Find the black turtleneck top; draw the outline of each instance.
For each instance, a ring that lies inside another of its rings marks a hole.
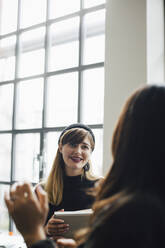
[[[61,209],[64,209],[64,211],[72,211],[86,209],[91,208],[91,206],[94,200],[94,197],[88,194],[86,191],[91,188],[95,186],[94,185],[97,180],[92,181],[80,176],[66,176],[65,174],[64,178],[64,181],[63,198],[61,203],[57,206],[50,203],[49,204],[49,210],[46,223],[47,223],[54,213],[54,211],[57,211]]]

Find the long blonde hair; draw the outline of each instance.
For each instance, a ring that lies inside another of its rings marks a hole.
[[[48,177],[44,185],[43,184],[44,188],[48,195],[48,199],[50,203],[57,205],[61,204],[63,193],[63,179],[65,171],[64,169],[65,167],[64,161],[61,153],[58,148],[53,164],[52,168]],[[79,144],[83,141],[85,137],[88,137],[89,139],[92,151],[94,150],[94,141],[90,133],[86,130],[82,128],[74,128],[67,130],[61,137],[59,143],[62,146],[68,143],[75,144]],[[90,180],[96,180],[97,178],[93,174],[91,168],[91,161],[88,161],[89,169],[88,171],[83,170],[82,178],[83,177],[84,177]]]

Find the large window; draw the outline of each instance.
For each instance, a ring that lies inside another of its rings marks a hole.
[[[104,79],[104,50],[105,28],[105,0],[8,0],[0,0],[0,197],[0,229],[5,230],[12,229],[12,222],[8,218],[6,209],[4,205],[3,198],[4,191],[15,181],[26,179],[33,183],[37,183],[42,178],[47,176],[51,168],[56,151],[58,138],[61,131],[64,127],[72,123],[79,122],[85,123],[91,127],[96,137],[96,148],[92,155],[93,169],[95,174],[102,175],[103,128]]]

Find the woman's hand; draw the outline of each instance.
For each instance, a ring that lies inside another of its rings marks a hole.
[[[35,194],[32,190],[31,184],[27,183],[19,184],[17,183],[12,186],[9,194],[5,193],[5,202],[9,213],[13,219],[19,232],[22,234],[27,245],[28,246],[38,241],[46,238],[43,226],[44,225],[48,210],[48,205],[47,194],[40,186],[36,188],[37,196]]]
[[[45,227],[46,234],[47,234],[53,237],[54,240],[56,240],[69,230],[69,224],[64,223],[64,220],[63,219],[55,218],[55,215],[53,215],[49,220],[46,226]],[[65,211],[63,210],[58,210],[61,211]]]
[[[76,241],[73,239],[59,238],[61,239],[59,239],[56,241],[58,248],[76,248],[77,246]]]

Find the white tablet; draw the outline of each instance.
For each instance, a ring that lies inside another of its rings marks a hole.
[[[80,229],[88,226],[88,222],[91,215],[93,211],[91,210],[93,209],[86,209],[88,210],[72,211],[63,211],[65,212],[58,211],[54,213],[55,218],[63,219],[65,224],[69,224],[69,231],[64,234],[61,235],[67,238],[73,238],[74,232]]]

